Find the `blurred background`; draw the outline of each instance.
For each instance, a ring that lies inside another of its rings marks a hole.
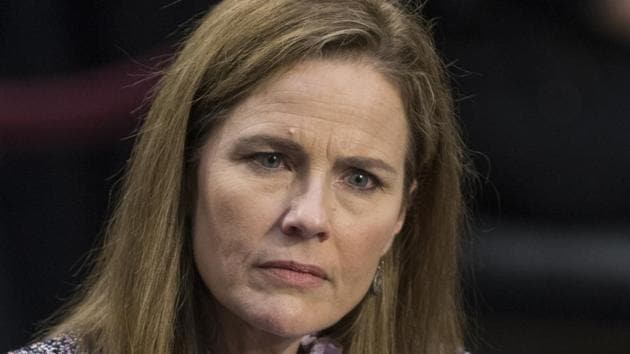
[[[464,135],[479,174],[470,232],[464,242],[463,283],[469,322],[468,349],[476,354],[511,353],[630,353],[630,0],[427,0],[424,15],[433,19],[437,44],[449,66]],[[159,71],[191,24],[213,3],[208,1],[90,0],[80,1],[12,0],[0,2],[0,353],[28,342],[39,323],[63,303],[86,274],[80,269],[89,251],[96,245],[107,213],[110,194],[130,152],[133,132],[147,108],[143,103]]]

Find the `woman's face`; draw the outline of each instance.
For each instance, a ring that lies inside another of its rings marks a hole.
[[[386,253],[404,221],[403,196],[404,165],[408,127],[398,89],[368,64],[360,61],[318,60],[301,63],[260,87],[234,110],[223,124],[212,133],[202,151],[198,174],[198,195],[194,213],[193,242],[195,262],[202,279],[218,303],[226,318],[238,318],[249,328],[288,338],[312,333],[332,325],[359,303],[368,290],[381,257]]]

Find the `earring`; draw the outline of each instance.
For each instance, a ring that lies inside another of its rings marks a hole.
[[[370,289],[371,294],[375,296],[377,296],[381,295],[383,286],[383,267],[384,261],[381,259],[378,266],[373,279]]]

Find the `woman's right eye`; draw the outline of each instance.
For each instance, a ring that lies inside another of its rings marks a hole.
[[[269,169],[277,169],[284,166],[285,164],[284,158],[282,154],[278,153],[270,152],[263,152],[259,153],[252,154],[252,160],[259,165],[264,168]]]

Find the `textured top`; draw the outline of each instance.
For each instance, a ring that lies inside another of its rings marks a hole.
[[[7,353],[10,354],[78,354],[78,341],[76,337],[69,335],[65,335],[38,342],[26,347]],[[302,347],[308,354],[340,354],[342,353],[341,349],[330,340],[323,338],[317,338],[313,336],[305,336],[301,342]]]
[[[78,354],[77,338],[70,335],[66,335],[35,343],[29,346],[7,353],[8,354]],[[301,345],[305,352],[311,354],[342,354],[341,347],[326,337],[320,338],[308,335],[301,340]],[[462,354],[470,354],[467,352],[462,352]]]
[[[73,354],[77,353],[77,338],[68,335],[54,338],[32,344],[32,345],[7,353],[8,354]]]

